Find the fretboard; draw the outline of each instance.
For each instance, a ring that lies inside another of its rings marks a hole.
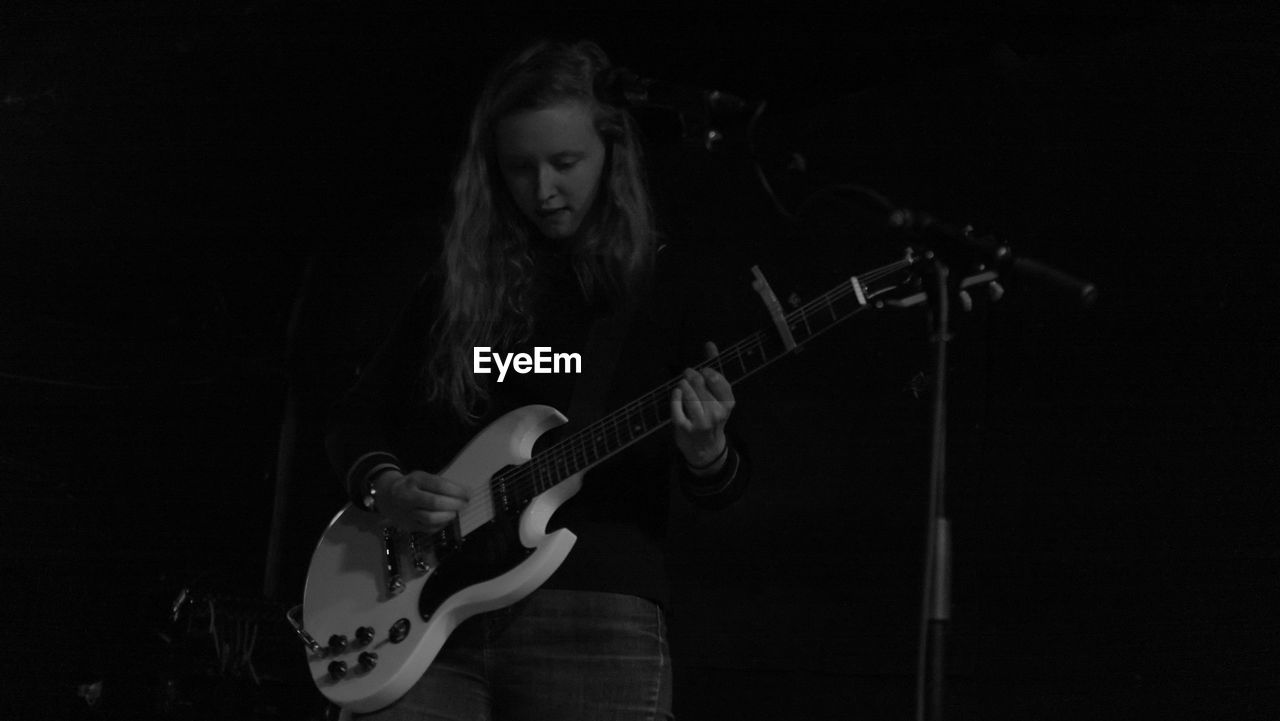
[[[908,258],[848,279],[783,316],[796,346],[788,348],[775,327],[760,330],[721,350],[718,355],[697,365],[695,369],[714,368],[734,384],[756,373],[840,323],[872,306],[869,299],[894,287],[899,278],[912,261]],[[513,471],[527,489],[531,487],[530,496],[544,492],[570,476],[590,469],[670,423],[670,401],[672,392],[681,380],[680,375],[656,387],[624,406],[563,439]]]

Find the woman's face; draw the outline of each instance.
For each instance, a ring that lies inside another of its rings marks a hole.
[[[582,102],[566,101],[542,109],[522,111],[503,117],[496,125],[496,152],[501,173],[518,209],[546,238],[559,239],[571,237],[576,233],[594,205],[605,163],[606,149],[594,126],[592,113]]]

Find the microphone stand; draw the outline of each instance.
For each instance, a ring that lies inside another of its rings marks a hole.
[[[943,714],[945,639],[950,617],[951,564],[950,523],[946,515],[946,386],[951,294],[955,289],[950,280],[949,268],[935,255],[929,265],[929,319],[933,366],[933,386],[931,408],[931,455],[921,619],[917,680],[917,721],[941,721]]]
[[[942,721],[945,686],[945,641],[949,625],[952,575],[951,524],[946,514],[947,346],[950,339],[950,311],[953,294],[965,301],[961,294],[970,283],[990,283],[1003,274],[1014,275],[1054,293],[1083,309],[1096,302],[1098,288],[1086,280],[1078,279],[1040,261],[1015,255],[1010,247],[987,237],[976,236],[969,227],[959,228],[938,221],[929,216],[899,208],[890,213],[890,226],[906,233],[913,243],[925,246],[929,282],[925,294],[929,303],[930,339],[933,350],[933,391],[931,407],[931,454],[928,513],[924,564],[917,683],[917,721]],[[944,259],[976,264],[984,271],[969,279],[953,282]]]

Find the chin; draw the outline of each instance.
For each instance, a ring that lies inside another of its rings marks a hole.
[[[568,225],[556,224],[549,226],[538,226],[539,231],[545,238],[559,240],[571,238],[577,233],[578,225]]]

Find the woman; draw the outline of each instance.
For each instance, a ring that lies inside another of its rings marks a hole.
[[[344,478],[353,501],[389,518],[399,529],[433,533],[452,524],[469,501],[468,488],[430,471],[443,468],[465,440],[506,411],[536,402],[591,415],[617,407],[669,374],[667,365],[679,352],[692,297],[699,294],[700,269],[685,267],[669,251],[659,254],[635,125],[626,112],[602,99],[609,62],[601,49],[588,41],[570,45],[541,42],[521,53],[491,76],[473,113],[468,145],[455,178],[453,215],[444,235],[444,251],[354,390],[337,406],[327,441],[332,461]],[[668,398],[673,436],[657,432],[587,474],[580,492],[558,509],[550,525],[572,529],[579,539],[565,562],[538,591],[509,608],[473,617],[456,630],[422,679],[397,703],[371,716],[382,719],[645,719],[670,717],[671,678],[662,607],[666,599],[662,540],[669,482],[673,477],[694,502],[717,507],[736,497],[746,480],[745,464],[724,431],[735,402],[730,382],[712,369],[686,369]],[[476,371],[476,348],[488,348],[500,355],[539,348],[582,355],[582,365],[616,366],[593,377],[594,390],[582,390],[588,373],[485,375]]]

